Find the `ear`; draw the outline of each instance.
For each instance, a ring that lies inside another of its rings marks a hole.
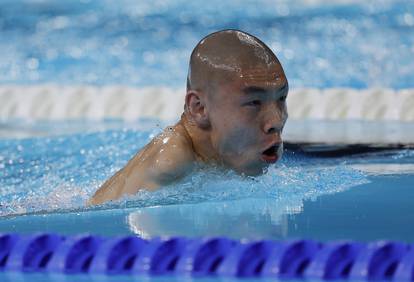
[[[205,97],[204,93],[200,91],[190,90],[186,93],[185,102],[188,112],[192,119],[200,128],[206,129],[210,127],[210,123],[206,106],[205,101]]]

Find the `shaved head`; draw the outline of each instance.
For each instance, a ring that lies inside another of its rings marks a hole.
[[[280,62],[272,51],[259,39],[247,33],[237,30],[223,30],[209,35],[201,40],[194,49],[190,58],[184,109],[181,121],[192,142],[192,146],[200,159],[205,160],[210,160],[248,175],[256,175],[261,173],[270,163],[274,163],[281,157],[283,149],[281,136],[287,117],[286,99],[288,94],[288,82]]]
[[[194,49],[191,55],[187,80],[187,91],[192,90],[209,93],[212,87],[216,86],[224,82],[245,76],[254,76],[256,70],[268,69],[269,71],[273,69],[282,69],[278,60],[274,53],[259,39],[247,33],[237,30],[223,30],[211,34],[202,39]],[[277,75],[275,72],[275,77],[277,80]]]

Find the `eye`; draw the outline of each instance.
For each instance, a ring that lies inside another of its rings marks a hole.
[[[252,101],[251,101],[247,103],[246,104],[246,105],[251,106],[260,106],[262,104],[260,100],[254,100]]]

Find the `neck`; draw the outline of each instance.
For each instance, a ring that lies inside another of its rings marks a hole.
[[[219,159],[217,154],[212,144],[210,136],[210,131],[207,129],[203,129],[197,126],[194,121],[193,121],[187,117],[186,113],[182,113],[181,119],[179,123],[183,126],[192,144],[194,152],[199,160],[206,163],[210,162],[217,163]]]

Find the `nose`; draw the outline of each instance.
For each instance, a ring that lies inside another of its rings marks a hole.
[[[269,123],[268,122],[265,126],[264,131],[266,134],[272,134],[281,133],[281,130],[274,125]]]
[[[265,134],[276,134],[280,135],[282,132],[286,119],[285,114],[279,109],[275,110],[274,108],[266,114],[264,123],[263,130]]]

